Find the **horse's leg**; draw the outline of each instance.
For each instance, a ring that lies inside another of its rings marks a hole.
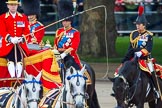
[[[96,90],[95,89],[92,97],[92,101],[94,104],[95,108],[100,108],[97,96]]]
[[[156,108],[155,101],[155,100],[148,102],[149,108]]]
[[[137,107],[138,108],[144,108],[144,101],[142,104],[142,102],[138,104]]]
[[[154,108],[161,108],[162,106],[162,99],[160,97],[158,100],[157,98],[157,103],[155,105],[157,106]]]

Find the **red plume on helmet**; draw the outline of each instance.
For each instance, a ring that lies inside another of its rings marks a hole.
[[[133,23],[138,24],[144,24],[144,25],[148,24],[148,23],[145,16],[144,11],[144,7],[143,3],[141,3],[138,9],[138,16],[135,22]]]
[[[141,16],[144,12],[144,6],[140,5],[138,9],[138,15]]]

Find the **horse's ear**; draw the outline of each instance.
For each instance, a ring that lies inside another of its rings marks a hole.
[[[38,81],[40,81],[40,80],[42,73],[43,72],[39,72],[39,73],[36,77],[35,79]]]
[[[85,70],[86,65],[84,65],[81,70],[80,73],[82,73],[82,76],[86,70],[86,68]]]
[[[108,79],[112,82],[116,81],[115,80],[115,78],[108,77]]]
[[[73,74],[73,70],[74,71],[72,66],[70,66],[70,74]]]

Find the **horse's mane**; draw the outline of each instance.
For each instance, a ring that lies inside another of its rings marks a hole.
[[[70,68],[72,65],[76,70],[80,70],[80,68],[78,64],[77,64],[72,56],[68,54],[63,60],[64,60],[64,65],[65,63],[66,68]]]
[[[119,75],[122,74],[122,75],[126,75],[126,77],[128,73],[129,75],[130,71],[136,71],[137,69],[138,64],[138,60],[136,58],[132,58],[134,59],[124,62],[123,66],[122,66],[120,70],[119,68]]]

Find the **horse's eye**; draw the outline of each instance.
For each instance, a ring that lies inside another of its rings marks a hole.
[[[73,85],[71,85],[70,88],[71,92],[73,92]]]
[[[26,88],[26,94],[30,93],[29,92],[29,89]]]
[[[39,97],[42,98],[43,96],[43,87],[41,87],[40,90]]]

